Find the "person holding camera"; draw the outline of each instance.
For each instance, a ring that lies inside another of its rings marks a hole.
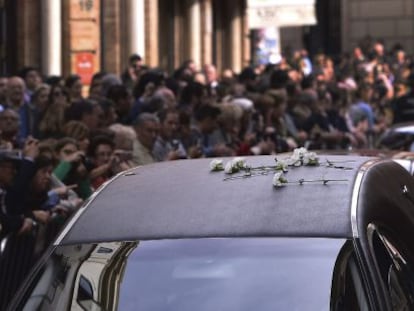
[[[156,161],[167,161],[172,160],[183,159],[188,158],[184,147],[181,142],[178,138],[177,135],[179,124],[179,114],[177,110],[173,109],[166,109],[168,110],[163,110],[158,113],[158,117],[160,121],[160,130],[155,142],[153,148],[152,152]]]
[[[92,194],[91,183],[90,185],[89,174],[86,165],[86,157],[84,151],[79,150],[77,141],[72,138],[66,137],[61,139],[56,143],[55,152],[57,154],[59,161],[53,172],[56,177],[66,185],[76,185],[75,191],[81,199],[85,200]]]
[[[94,138],[91,143],[88,155],[90,161],[87,166],[92,187],[96,190],[100,186],[116,174],[124,170],[129,169],[132,165],[129,161],[132,156],[130,152],[115,149],[115,145],[112,139],[106,136],[101,135]]]

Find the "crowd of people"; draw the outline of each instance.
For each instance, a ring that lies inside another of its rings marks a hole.
[[[160,68],[148,68],[138,54],[130,55],[128,68],[119,76],[112,73],[99,72],[94,75],[87,90],[78,75],[44,77],[36,67],[24,67],[17,76],[0,76],[0,218],[3,235],[12,232],[23,234],[39,223],[46,225],[53,221],[61,223],[74,211],[100,186],[117,173],[138,165],[189,158],[275,154],[303,146],[309,149],[350,149],[375,147],[377,137],[394,123],[414,120],[414,83],[413,64],[402,47],[397,45],[387,51],[379,40],[355,47],[352,52],[335,59],[320,53],[311,60],[304,49],[281,58],[277,64],[263,64],[246,67],[238,74],[227,68],[219,73],[214,65],[208,64],[200,68],[191,59],[170,74]]]

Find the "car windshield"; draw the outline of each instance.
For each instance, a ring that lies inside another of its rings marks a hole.
[[[75,310],[226,310],[329,310],[332,278],[335,262],[339,252],[345,241],[340,239],[304,238],[211,238],[207,239],[187,239],[146,241],[122,243],[103,243],[91,245],[58,247],[48,264],[41,271],[37,278],[38,284],[33,286],[24,309],[36,309],[42,303],[42,310],[51,310],[66,303],[65,308]]]

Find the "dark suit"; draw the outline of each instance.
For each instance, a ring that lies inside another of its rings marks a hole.
[[[25,159],[21,161],[18,172],[12,185],[0,191],[0,221],[2,225],[2,235],[14,231],[18,231],[22,226],[24,218],[33,216],[32,212],[26,208],[25,201],[28,195],[31,182],[36,171],[35,162]]]
[[[397,123],[410,121],[414,121],[414,93],[412,92],[409,93],[398,98],[392,103],[392,108],[394,113],[394,117],[393,124]]]

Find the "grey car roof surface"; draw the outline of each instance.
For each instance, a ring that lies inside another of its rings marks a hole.
[[[366,157],[329,155],[319,155],[321,165],[317,167],[293,167],[285,174],[290,183],[301,179],[310,180],[333,179],[341,181],[306,183],[302,185],[293,183],[279,189],[272,187],[273,173],[261,176],[224,181],[225,172],[209,172],[210,159],[187,160],[159,163],[135,168],[127,173],[119,175],[94,196],[89,203],[78,212],[77,219],[59,242],[65,244],[92,242],[179,238],[224,237],[257,237],[261,236],[300,237],[332,237],[345,238],[352,237],[351,218],[351,201],[354,182],[360,166],[371,158]],[[274,165],[274,156],[246,157],[248,164],[253,166]],[[326,159],[346,168],[346,169],[328,167]],[[288,157],[282,154],[279,158]]]

